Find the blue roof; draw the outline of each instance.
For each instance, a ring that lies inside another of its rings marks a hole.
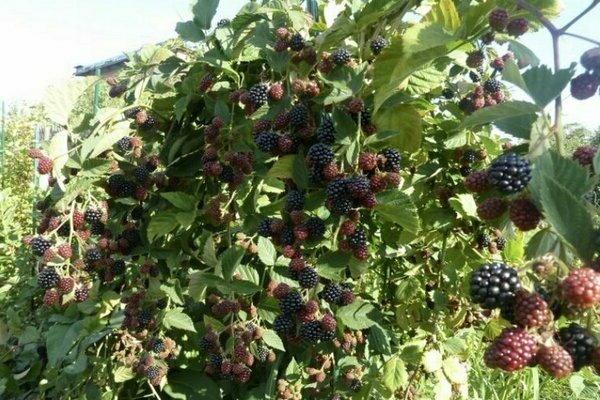
[[[108,59],[92,64],[84,66],[79,65],[75,67],[75,76],[83,76],[90,75],[94,74],[97,69],[101,70],[115,66],[124,63],[129,59],[124,55],[120,55],[115,57]]]

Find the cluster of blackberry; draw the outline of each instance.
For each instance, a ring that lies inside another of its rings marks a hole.
[[[221,346],[221,342],[224,338],[220,338],[218,333],[209,328],[200,340],[200,349],[207,353],[205,367],[204,371],[210,375],[216,375],[226,378],[234,379],[236,382],[245,383],[250,380],[252,373],[252,366],[256,367],[255,360],[261,363],[270,362],[274,362],[276,357],[274,351],[268,348],[262,339],[264,330],[250,322],[237,324],[230,330],[225,331],[222,335],[232,335],[228,340],[233,342],[233,349],[227,350]]]
[[[507,10],[499,8],[492,10],[488,16],[489,25],[492,31],[501,33],[506,32],[509,36],[518,37],[526,33],[529,28],[529,23],[527,19],[522,17],[517,17],[511,18]]]
[[[149,381],[151,385],[155,386],[159,386],[161,381],[163,377],[167,374],[168,368],[163,362],[157,362],[154,357],[150,354],[145,354],[134,362],[133,367],[134,372],[143,375]]]
[[[486,232],[482,232],[478,233],[475,237],[475,243],[478,249],[487,249],[491,254],[495,254],[499,251],[503,251],[506,245],[506,239],[502,236],[502,232],[497,229],[492,229],[491,235]]]
[[[600,47],[596,47],[583,53],[580,59],[580,64],[586,71],[573,78],[570,83],[570,90],[573,97],[579,100],[584,100],[590,98],[596,94],[600,85]]]

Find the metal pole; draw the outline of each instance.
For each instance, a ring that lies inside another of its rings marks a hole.
[[[315,22],[318,22],[319,16],[318,4],[317,0],[307,0],[307,12],[309,12],[312,16]]]
[[[97,114],[99,107],[98,105],[99,101],[100,84],[100,80],[98,79],[94,87],[93,104],[93,111],[94,115]],[[102,76],[101,75],[101,69],[96,67],[95,74],[98,77]]]

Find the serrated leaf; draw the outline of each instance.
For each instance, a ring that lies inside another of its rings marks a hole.
[[[283,179],[293,179],[294,164],[296,156],[294,155],[286,155],[277,159],[269,171],[268,170],[267,176],[272,177]]]
[[[252,295],[259,292],[262,288],[254,283],[250,281],[240,280],[235,280],[229,283],[227,287],[233,292],[237,294],[246,295]]]
[[[238,245],[234,245],[228,249],[221,254],[220,259],[220,265],[224,280],[230,280],[234,273],[236,269],[240,264],[245,254],[245,250]]]
[[[319,276],[335,281],[340,281],[350,260],[350,254],[340,251],[336,251],[334,252],[328,252],[321,255],[317,260],[316,265]]]
[[[422,135],[422,118],[415,108],[409,105],[404,104],[400,104],[394,107],[380,109],[374,116],[376,126],[380,132],[395,132],[394,135],[388,135],[383,139],[386,143],[403,151],[411,153],[418,151],[421,147]]]
[[[309,176],[309,172],[305,162],[302,156],[298,156],[294,158],[293,164],[292,175],[293,180],[296,184],[299,189],[307,189],[309,182],[308,178]]]
[[[162,237],[166,235],[172,231],[180,225],[176,217],[176,211],[172,210],[168,210],[164,211],[161,211],[151,217],[150,221],[148,225],[147,232],[148,240],[151,242],[158,238]]]
[[[68,143],[68,137],[69,133],[65,130],[55,133],[50,142],[48,149],[48,155],[53,161],[53,173],[55,177],[61,177],[63,176],[61,171],[69,159],[68,150],[69,152]]]
[[[477,219],[477,205],[474,198],[472,194],[459,194],[454,197],[450,198],[448,202],[451,207],[464,218],[472,217]]]
[[[175,31],[178,33],[182,40],[192,42],[197,42],[204,41],[205,37],[204,33],[201,28],[196,25],[193,21],[187,21],[185,22],[177,22]]]
[[[534,104],[522,101],[509,101],[478,110],[464,119],[459,129],[465,129],[479,125],[496,122],[497,121],[513,118],[517,116],[536,114],[540,109]]]
[[[371,319],[370,315],[372,315],[375,309],[371,304],[363,300],[355,300],[354,302],[346,306],[340,307],[335,316],[340,319],[345,325],[352,329],[366,329],[372,326],[376,322]]]
[[[125,382],[134,378],[135,374],[134,370],[130,367],[123,366],[119,366],[114,370],[113,375],[114,380],[116,383],[120,383]]]
[[[461,21],[456,8],[452,0],[439,0],[436,6],[432,7],[431,11],[424,16],[424,21],[428,21],[439,22],[446,30],[450,32],[454,32],[460,27]]]
[[[379,216],[389,221],[397,224],[401,226],[410,233],[416,234],[421,230],[420,221],[416,207],[408,195],[398,190],[394,190],[392,191],[384,192],[377,196],[377,203],[375,210]]]
[[[502,78],[506,81],[512,83],[521,89],[526,93],[529,94],[529,90],[525,81],[524,80],[518,67],[514,60],[510,59],[504,63],[504,67],[502,71]]]
[[[394,356],[387,361],[384,366],[383,371],[383,376],[382,378],[384,386],[392,392],[394,392],[408,384],[408,373],[405,365],[403,361],[398,356]]]
[[[391,346],[390,344],[391,340],[386,330],[378,324],[374,324],[370,329],[369,338],[369,344],[375,352],[380,354],[387,355],[391,355]]]
[[[451,357],[448,358],[443,361],[443,370],[445,374],[452,383],[457,384],[464,384],[468,382],[468,375],[466,365],[460,361],[457,357]]]
[[[548,66],[542,65],[541,66],[533,67],[529,69],[522,75],[528,89],[528,93],[539,107],[543,108],[559,96],[570,81],[574,73],[574,69],[561,69],[555,75]]]
[[[272,242],[268,239],[264,237],[259,237],[258,242],[258,255],[260,259],[265,265],[270,266],[274,266],[277,259],[277,253],[275,247]]]
[[[508,50],[514,54],[516,60],[518,60],[519,64],[525,66],[539,66],[540,61],[534,52],[520,42],[510,39],[509,44]]]
[[[164,192],[159,195],[165,199],[174,206],[182,210],[190,211],[195,209],[197,201],[195,197],[187,193],[181,192]]]
[[[219,4],[219,0],[197,0],[193,6],[192,11],[194,15],[194,21],[198,26],[200,28],[206,30],[210,29],[212,20],[217,10]]]
[[[285,347],[281,339],[275,331],[268,329],[264,331],[262,338],[265,343],[270,347],[281,351],[285,351]]]
[[[171,309],[166,312],[162,322],[164,326],[168,329],[174,328],[188,331],[192,332],[196,332],[192,319],[186,314],[181,311],[181,309]]]
[[[422,364],[425,371],[429,373],[434,372],[438,370],[442,367],[442,357],[441,353],[437,350],[429,350],[424,353],[423,358]]]
[[[60,84],[49,87],[43,99],[44,109],[47,116],[55,123],[64,127],[68,125],[70,115],[74,108],[78,100],[83,94],[87,90],[96,82],[97,77],[85,77],[83,78],[74,78]]]

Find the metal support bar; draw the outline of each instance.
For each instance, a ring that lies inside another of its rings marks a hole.
[[[307,12],[311,14],[315,22],[318,22],[319,18],[319,13],[318,4],[317,0],[307,0],[306,9],[307,7]]]

